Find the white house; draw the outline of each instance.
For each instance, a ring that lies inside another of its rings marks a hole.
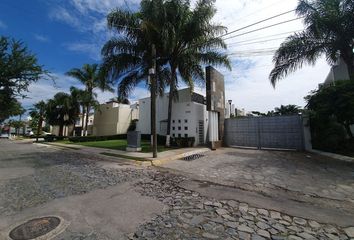
[[[208,114],[205,103],[205,97],[190,90],[190,88],[186,88],[178,91],[178,100],[173,102],[172,108],[171,125],[171,137],[195,137],[195,145],[205,144],[207,135],[208,123]],[[170,95],[165,93],[163,97],[158,97],[156,103],[156,120],[157,134],[162,135],[167,135],[168,97]],[[140,117],[136,128],[143,134],[151,134],[151,111],[150,97],[139,99],[139,115]]]
[[[122,104],[115,101],[111,101],[104,104],[100,105],[99,109],[95,111],[94,117],[93,130],[93,135],[97,136],[114,135],[119,134],[123,134],[127,133],[128,128],[132,121],[139,118],[139,112],[137,103],[133,105],[126,104]]]

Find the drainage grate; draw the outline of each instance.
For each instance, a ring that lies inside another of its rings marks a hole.
[[[61,221],[58,217],[44,217],[40,218],[32,219],[20,225],[15,228],[10,232],[9,237],[14,240],[27,240],[34,239],[41,236],[45,235],[53,230],[57,227],[58,227]]]
[[[182,158],[182,160],[188,161],[192,161],[203,157],[206,155],[200,154],[193,154]]]

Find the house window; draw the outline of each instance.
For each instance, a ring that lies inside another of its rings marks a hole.
[[[172,120],[172,123],[175,123],[175,120]]]
[[[186,119],[183,121],[186,123],[188,123],[188,120]]]
[[[172,130],[175,130],[175,127],[172,127]]]
[[[179,118],[178,123],[181,123],[181,120]]]
[[[188,134],[184,134],[184,137],[187,138],[188,138]]]
[[[191,113],[191,111],[185,111],[186,114]]]
[[[181,136],[181,134],[178,134],[179,139]]]
[[[173,132],[172,136],[175,137],[175,134]]]
[[[181,127],[179,125],[178,130],[181,130]]]
[[[186,126],[185,125],[184,130],[188,130],[188,127]]]

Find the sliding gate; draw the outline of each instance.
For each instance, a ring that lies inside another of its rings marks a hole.
[[[250,117],[226,119],[225,122],[225,144],[228,146],[251,147],[261,149],[287,149],[304,150],[303,125],[301,116],[294,115],[292,116],[283,116],[261,117]]]

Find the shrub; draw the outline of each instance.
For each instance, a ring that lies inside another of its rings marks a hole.
[[[123,139],[127,139],[127,135],[125,134],[119,134],[117,135],[98,136],[81,136],[69,137],[69,141],[74,142],[81,142],[98,141],[114,140]]]
[[[195,138],[193,137],[178,137],[176,138],[171,138],[171,144],[172,146],[183,147],[193,147],[195,142]]]
[[[44,141],[48,142],[59,141],[63,140],[67,137],[63,136],[58,136],[54,135],[50,134],[52,135],[47,135],[43,136],[44,140]]]

